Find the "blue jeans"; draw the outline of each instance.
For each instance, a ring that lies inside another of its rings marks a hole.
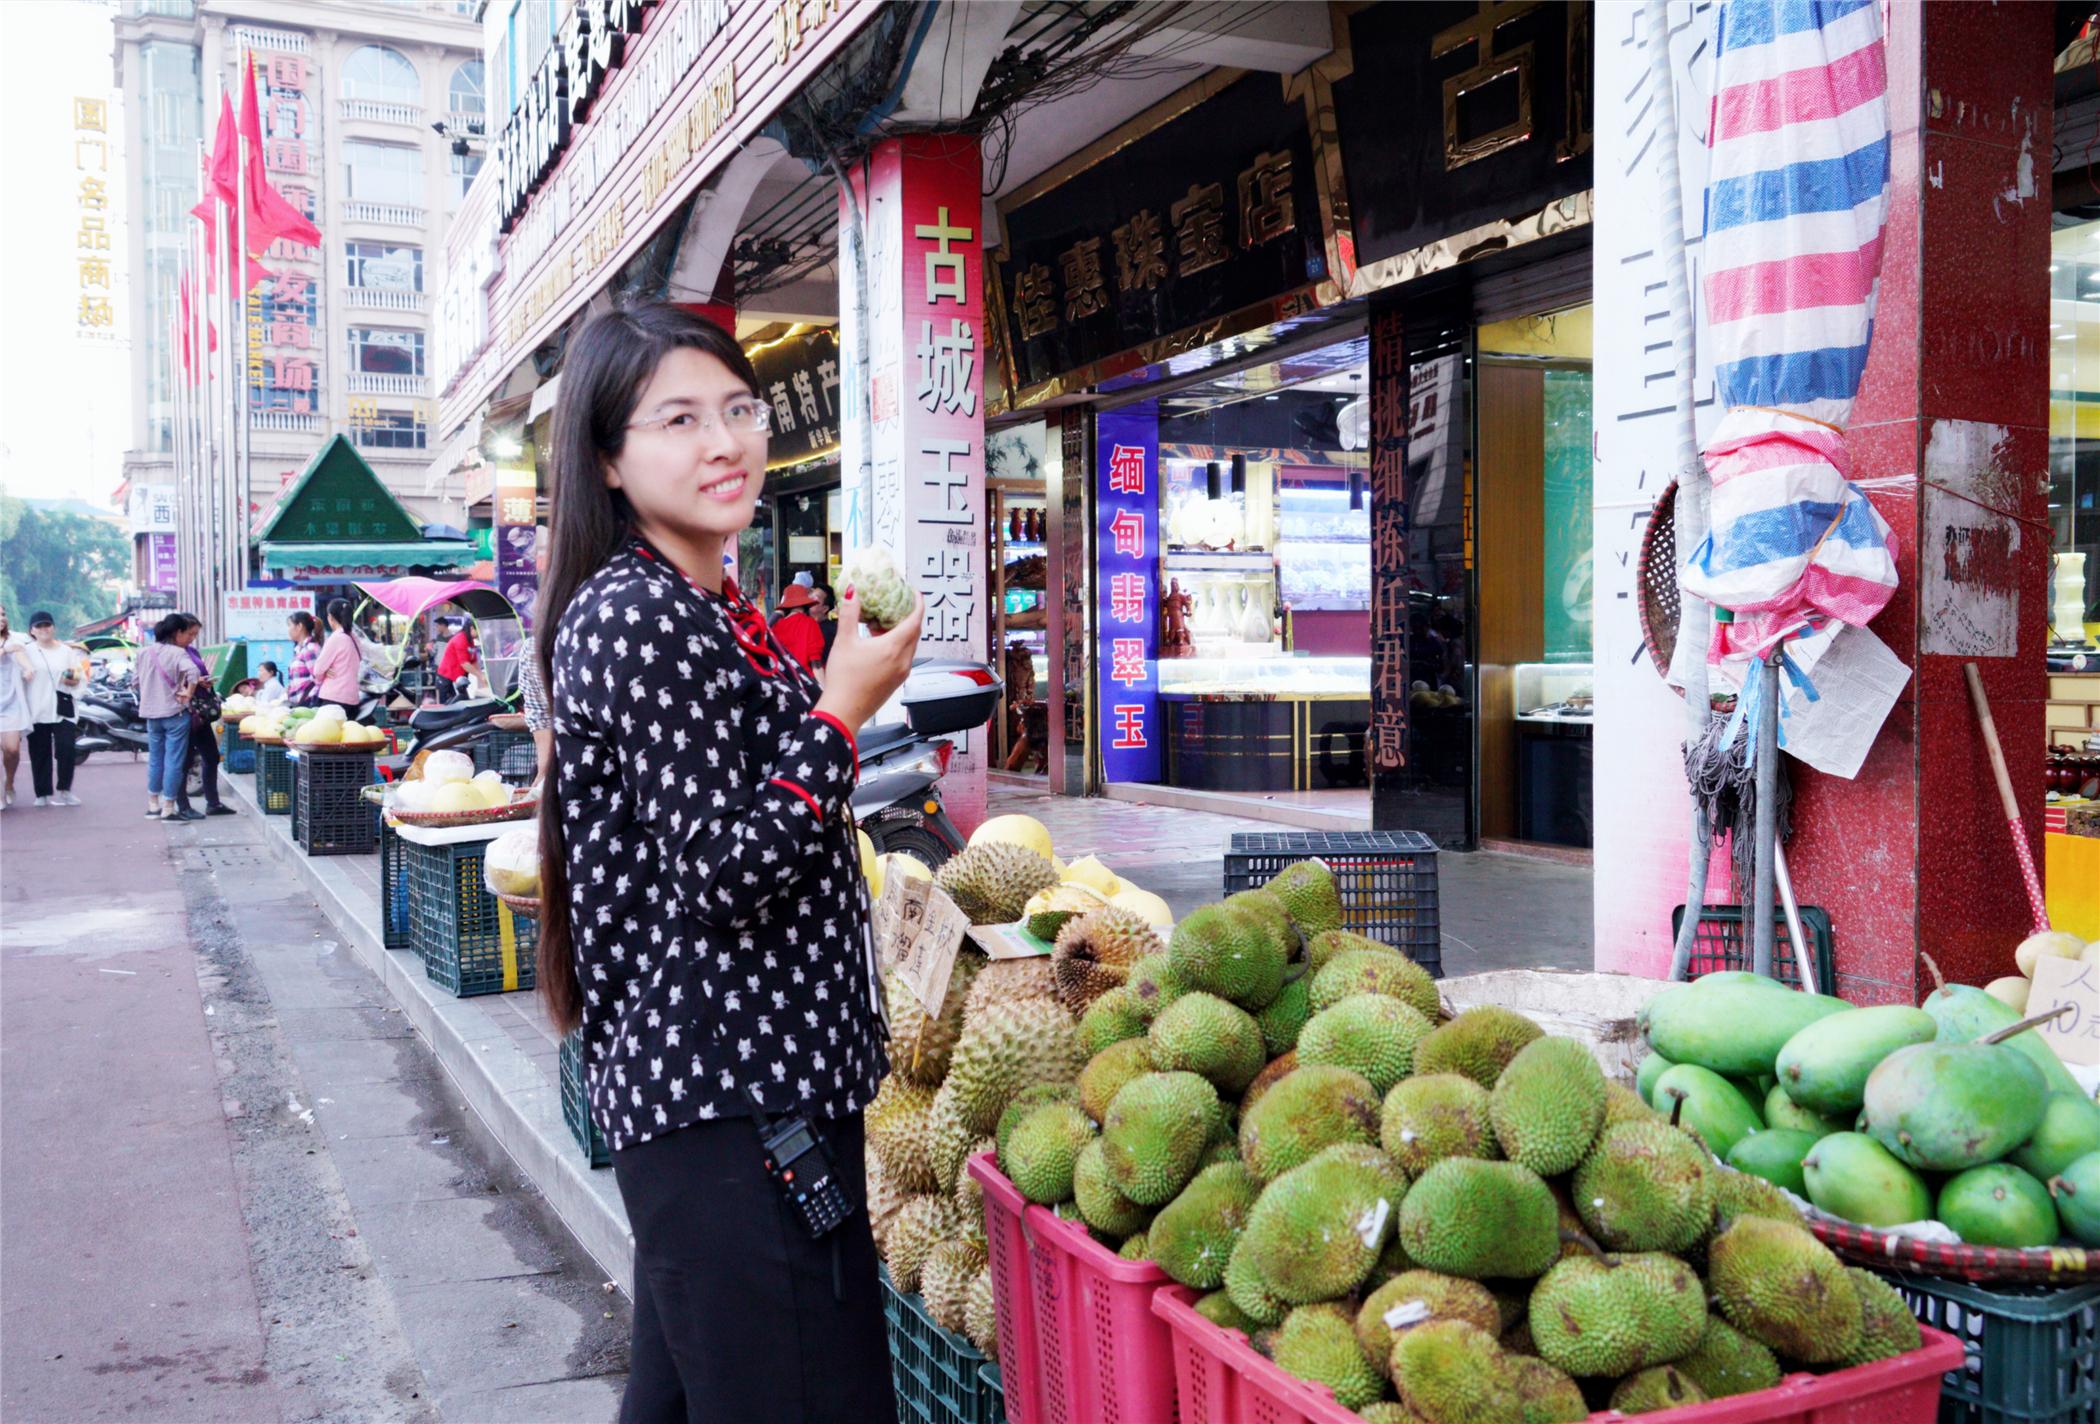
[[[147,791],[149,796],[160,796],[172,801],[180,795],[187,766],[190,725],[190,714],[185,710],[169,716],[148,719]]]

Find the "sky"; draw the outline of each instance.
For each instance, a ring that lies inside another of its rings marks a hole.
[[[113,87],[112,5],[91,0],[0,0],[0,254],[0,431],[0,489],[23,498],[77,498],[106,508],[122,477],[122,455],[132,438],[128,255],[121,105]],[[109,128],[107,188],[114,326],[85,337],[79,324],[81,287],[77,250],[82,176],[101,177],[92,146],[81,153],[89,174],[76,167],[74,99],[104,100]]]

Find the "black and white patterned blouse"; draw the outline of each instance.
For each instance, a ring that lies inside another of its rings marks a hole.
[[[704,592],[637,540],[583,584],[558,623],[552,660],[558,796],[564,824],[572,933],[581,984],[590,1110],[615,1151],[701,1120],[749,1113],[748,1088],[771,1114],[797,1110],[834,1118],[865,1107],[885,1069],[884,1031],[850,799],[858,758],[850,729],[814,709],[819,685],[769,637],[762,616],[728,584],[722,596]]]

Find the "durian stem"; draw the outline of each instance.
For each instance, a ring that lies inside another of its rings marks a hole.
[[[1558,1233],[1562,1242],[1579,1245],[1600,1262],[1609,1268],[1617,1268],[1621,1263],[1617,1257],[1606,1252],[1597,1241],[1585,1233],[1564,1226]]]
[[[2076,1005],[2064,1002],[2048,1012],[2027,1018],[1999,1030],[1981,1039],[1980,1043],[1996,1045],[2027,1030],[2049,1022],[2074,1009]]]

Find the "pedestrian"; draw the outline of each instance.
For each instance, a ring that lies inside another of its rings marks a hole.
[[[318,696],[313,670],[320,648],[316,633],[316,622],[312,614],[302,610],[291,614],[287,621],[288,633],[295,645],[287,687],[287,701],[294,707],[312,705]]]
[[[526,728],[535,744],[534,794],[538,794],[544,786],[555,747],[554,727],[539,669],[535,636],[527,634],[522,641],[519,656],[519,685]]]
[[[824,651],[823,629],[810,610],[819,606],[811,587],[798,583],[790,583],[783,592],[778,606],[779,612],[772,625],[774,635],[784,649],[807,669],[813,670],[822,664]]]
[[[923,612],[881,635],[862,637],[850,588],[826,687],[786,652],[723,568],[723,551],[751,521],[766,467],[768,417],[750,362],[722,328],[673,306],[649,304],[599,316],[569,345],[555,417],[550,557],[537,611],[550,637],[540,651],[558,745],[540,810],[543,906],[537,975],[555,1025],[583,1028],[590,1109],[607,1142],[634,1239],[634,1336],[620,1420],[888,1424],[894,1408],[875,1250],[864,1200],[864,1112],[885,1069],[883,1020],[852,814],[857,729],[905,679]],[[772,1177],[754,1116],[795,1122],[817,1146],[801,1175],[827,1169],[846,1193],[849,1213],[829,1230],[806,1229]]]
[[[257,708],[271,707],[286,704],[288,700],[288,690],[280,678],[280,669],[274,661],[264,660],[258,666],[261,677],[252,695]]]
[[[440,656],[438,667],[441,701],[449,702],[471,695],[471,679],[482,667],[471,620],[457,620],[456,630],[447,641]]]
[[[23,678],[24,667],[19,655],[29,642],[28,637],[9,629],[5,607],[0,607],[0,771],[4,771],[4,797],[0,797],[0,809],[11,808],[15,794],[15,781],[21,758],[23,736],[33,727]]]
[[[218,735],[222,706],[209,667],[194,645],[201,634],[201,620],[187,614],[188,625],[178,639],[198,678],[192,687],[189,705],[191,725],[188,759],[199,763],[201,787],[206,803],[205,815],[235,815],[235,809],[222,802],[218,777],[222,758]],[[177,783],[177,805],[185,818],[198,818],[187,797],[187,766],[184,775]]]
[[[80,801],[72,792],[77,728],[74,695],[84,683],[85,653],[57,639],[53,615],[40,610],[30,618],[31,642],[16,654],[22,664],[23,690],[29,705],[32,726],[27,736],[36,806],[79,806]]]
[[[820,581],[813,584],[812,590],[820,602],[811,609],[811,614],[819,623],[823,636],[822,652],[818,664],[819,668],[827,661],[834,645],[838,626],[836,616],[838,608],[838,598],[832,586]]]
[[[351,607],[347,600],[339,597],[330,601],[326,610],[329,630],[314,664],[317,704],[339,706],[347,717],[355,717],[359,707],[361,657],[351,629]]]
[[[179,797],[186,772],[190,724],[188,705],[197,674],[179,639],[193,626],[187,614],[171,611],[154,626],[154,642],[141,651],[134,665],[140,716],[146,722],[148,737],[147,776],[147,817],[165,820],[199,820],[202,814],[180,809]]]

